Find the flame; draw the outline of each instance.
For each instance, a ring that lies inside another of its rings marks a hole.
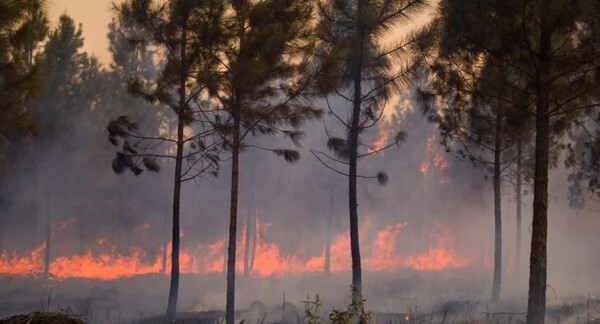
[[[379,135],[377,139],[372,143],[368,150],[368,153],[371,154],[375,153],[384,148],[386,143],[388,140],[390,136],[390,131],[387,126],[381,125],[379,128]]]
[[[45,249],[45,244],[41,244],[41,245],[32,250],[30,253],[24,256],[20,256],[14,251],[10,251],[5,250],[0,256],[0,274],[15,275],[34,275],[42,272],[43,266],[43,253]]]
[[[449,229],[437,221],[433,227],[430,237],[434,244],[425,254],[409,257],[405,263],[407,267],[417,270],[423,270],[440,271],[449,268],[460,268],[468,266],[471,262],[468,258],[458,255],[452,250],[447,248],[453,244],[453,239]]]
[[[404,255],[397,250],[397,241],[407,227],[408,223],[389,224],[378,230],[367,224],[361,228],[361,237],[368,237],[367,232],[374,233],[374,239],[362,247],[365,257],[363,263],[365,269],[369,271],[392,271],[400,269],[408,269],[436,271],[452,268],[462,268],[471,264],[471,259],[458,255],[452,248],[453,243],[452,230],[441,223],[434,223],[429,238],[432,246],[422,254]],[[142,248],[132,247],[125,253],[121,253],[103,237],[96,241],[95,251],[100,249],[104,252],[95,253],[90,249],[81,254],[57,257],[50,263],[50,272],[52,277],[59,280],[72,277],[108,280],[139,275],[160,273],[162,266],[162,247],[156,255],[150,255]],[[270,225],[258,220],[255,262],[250,275],[258,277],[280,277],[286,275],[299,275],[323,271],[325,250],[319,256],[308,257],[303,249],[285,254],[277,243],[265,241],[264,236]],[[180,272],[190,274],[218,273],[224,271],[225,240],[219,240],[212,243],[186,247],[183,243],[180,252]],[[0,256],[0,274],[27,276],[39,275],[43,270],[43,262],[45,245],[41,244],[26,255],[20,256],[15,252],[4,251]],[[330,266],[331,272],[342,272],[351,270],[350,244],[349,235],[345,233],[337,236],[332,240]],[[236,257],[236,271],[243,272],[243,243],[246,232],[244,227]],[[169,243],[168,247],[167,272],[170,273],[170,255],[171,247]]]
[[[449,167],[449,165],[444,156],[443,152],[440,151],[438,147],[434,146],[435,136],[431,136],[427,141],[427,142],[423,159],[419,169],[422,175],[426,176],[431,174],[430,171],[437,170],[440,178],[439,183],[443,185],[448,183],[448,179],[443,176],[443,171]]]

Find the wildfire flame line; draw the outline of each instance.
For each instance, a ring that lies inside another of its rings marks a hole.
[[[451,249],[452,243],[451,231],[439,223],[434,224],[430,236],[431,247],[422,254],[403,256],[397,252],[397,240],[408,225],[404,223],[388,225],[375,232],[373,243],[363,247],[366,257],[363,262],[365,270],[374,271],[390,271],[407,268],[416,270],[439,271],[446,269],[466,267],[471,263],[470,259],[459,255]],[[158,252],[154,257],[150,258],[147,252],[138,247],[131,247],[126,255],[121,253],[105,239],[100,239],[95,243],[106,250],[95,255],[91,249],[81,254],[57,257],[50,263],[50,272],[53,278],[60,280],[73,277],[108,280],[139,275],[160,273],[162,266],[162,253]],[[323,271],[325,250],[319,256],[309,257],[301,251],[285,255],[278,244],[265,241],[261,232],[269,225],[259,222],[254,266],[252,270],[252,276],[263,277],[291,275],[299,275]],[[184,248],[180,252],[180,265],[181,273],[196,274],[218,273],[223,271],[224,262],[225,240],[220,240],[213,243]],[[42,244],[26,254],[19,256],[16,252],[4,250],[0,257],[0,274],[19,276],[36,276],[42,274],[45,244]],[[330,267],[332,272],[350,271],[351,263],[349,248],[350,242],[347,234],[342,234],[332,239]],[[237,258],[236,271],[243,272],[243,249],[239,248]],[[244,244],[245,227],[242,231],[242,239],[237,242]]]

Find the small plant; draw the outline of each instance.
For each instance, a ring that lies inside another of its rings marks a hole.
[[[310,295],[308,295],[305,301],[302,302],[305,304],[305,318],[308,324],[321,324],[320,317],[318,313],[319,308],[322,307],[322,302],[321,302],[318,294],[317,293],[313,299],[310,298]]]
[[[364,304],[365,304],[366,299],[356,300],[352,299],[352,301],[345,310],[333,308],[327,316],[329,320],[328,323],[335,324],[348,324],[352,323],[365,324],[371,323],[371,313],[365,310]],[[321,316],[319,314],[319,308],[323,306],[318,294],[312,299],[311,299],[309,294],[306,300],[302,302],[305,304],[305,318],[308,324],[322,324]],[[353,288],[352,292],[354,292]]]

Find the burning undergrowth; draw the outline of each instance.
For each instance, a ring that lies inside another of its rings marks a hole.
[[[405,231],[409,230],[409,223],[390,224],[377,228],[368,220],[362,228],[362,235],[368,243],[364,245],[364,266],[367,271],[393,271],[401,269],[409,269],[429,271],[439,271],[466,267],[473,263],[471,256],[462,255],[454,249],[452,229],[441,222],[436,222],[431,229],[427,248],[420,253],[405,250],[399,240]],[[49,274],[53,279],[82,278],[108,280],[147,274],[157,274],[163,272],[163,263],[169,269],[169,253],[160,252],[154,256],[140,247],[130,246],[128,253],[121,253],[106,239],[98,239],[94,248],[80,254],[58,256],[50,261]],[[277,243],[266,241],[264,237],[268,231],[269,225],[257,219],[256,242],[252,251],[252,268],[248,275],[259,277],[267,277],[296,276],[322,272],[324,268],[325,251],[315,256],[309,256],[303,249],[287,254]],[[181,273],[200,274],[220,273],[224,271],[224,262],[225,240],[220,240],[213,243],[185,246],[181,252]],[[44,260],[45,242],[31,251],[21,254],[14,251],[4,250],[0,256],[0,274],[19,276],[40,276],[44,269]],[[345,233],[333,238],[330,248],[331,262],[330,272],[350,271],[349,238]],[[236,267],[241,273],[244,269],[244,248],[240,246]],[[246,229],[244,227],[239,242],[245,242]],[[166,251],[171,251],[170,246],[166,246]]]

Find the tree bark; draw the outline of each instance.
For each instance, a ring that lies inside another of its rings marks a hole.
[[[502,114],[497,112],[496,122],[494,156],[493,186],[494,196],[494,227],[495,231],[494,254],[494,262],[493,283],[491,300],[493,304],[499,302],[501,287],[502,265],[502,231],[501,208],[501,170],[502,130]]]
[[[358,220],[357,182],[358,141],[360,130],[360,121],[362,98],[362,61],[364,42],[364,27],[361,17],[364,13],[366,6],[366,0],[359,0],[357,6],[357,22],[358,26],[357,31],[357,52],[353,69],[353,91],[354,91],[352,112],[351,127],[349,133],[348,147],[349,151],[349,214],[352,267],[352,276],[353,302],[360,302],[362,299],[362,278],[361,261],[359,243]]]
[[[240,131],[239,108],[239,104],[234,109],[234,126],[232,144],[232,160],[230,201],[229,240],[228,247],[227,270],[226,312],[226,324],[234,324],[235,280],[235,267],[236,251],[237,229],[237,214],[238,192],[239,170],[239,149]]]
[[[173,217],[172,240],[171,271],[171,277],[168,304],[166,314],[166,323],[174,323],[176,315],[177,307],[179,279],[179,259],[180,237],[180,201],[184,139],[184,121],[183,116],[186,110],[186,103],[187,59],[186,55],[187,43],[187,27],[184,22],[182,34],[181,54],[181,62],[179,98],[179,105],[177,113],[177,130],[176,153],[174,182],[173,203]]]
[[[550,7],[550,0],[542,1],[540,12],[541,24],[538,59],[536,111],[536,137],[534,183],[534,195],[531,248],[527,324],[540,324],[545,322],[547,265],[547,232],[548,182],[549,148],[549,104],[551,77],[551,27],[544,9]]]
[[[516,278],[520,275],[521,263],[521,240],[522,232],[521,234],[522,222],[522,141],[520,138],[517,143],[517,150],[516,173],[516,231],[515,254],[514,274]]]

